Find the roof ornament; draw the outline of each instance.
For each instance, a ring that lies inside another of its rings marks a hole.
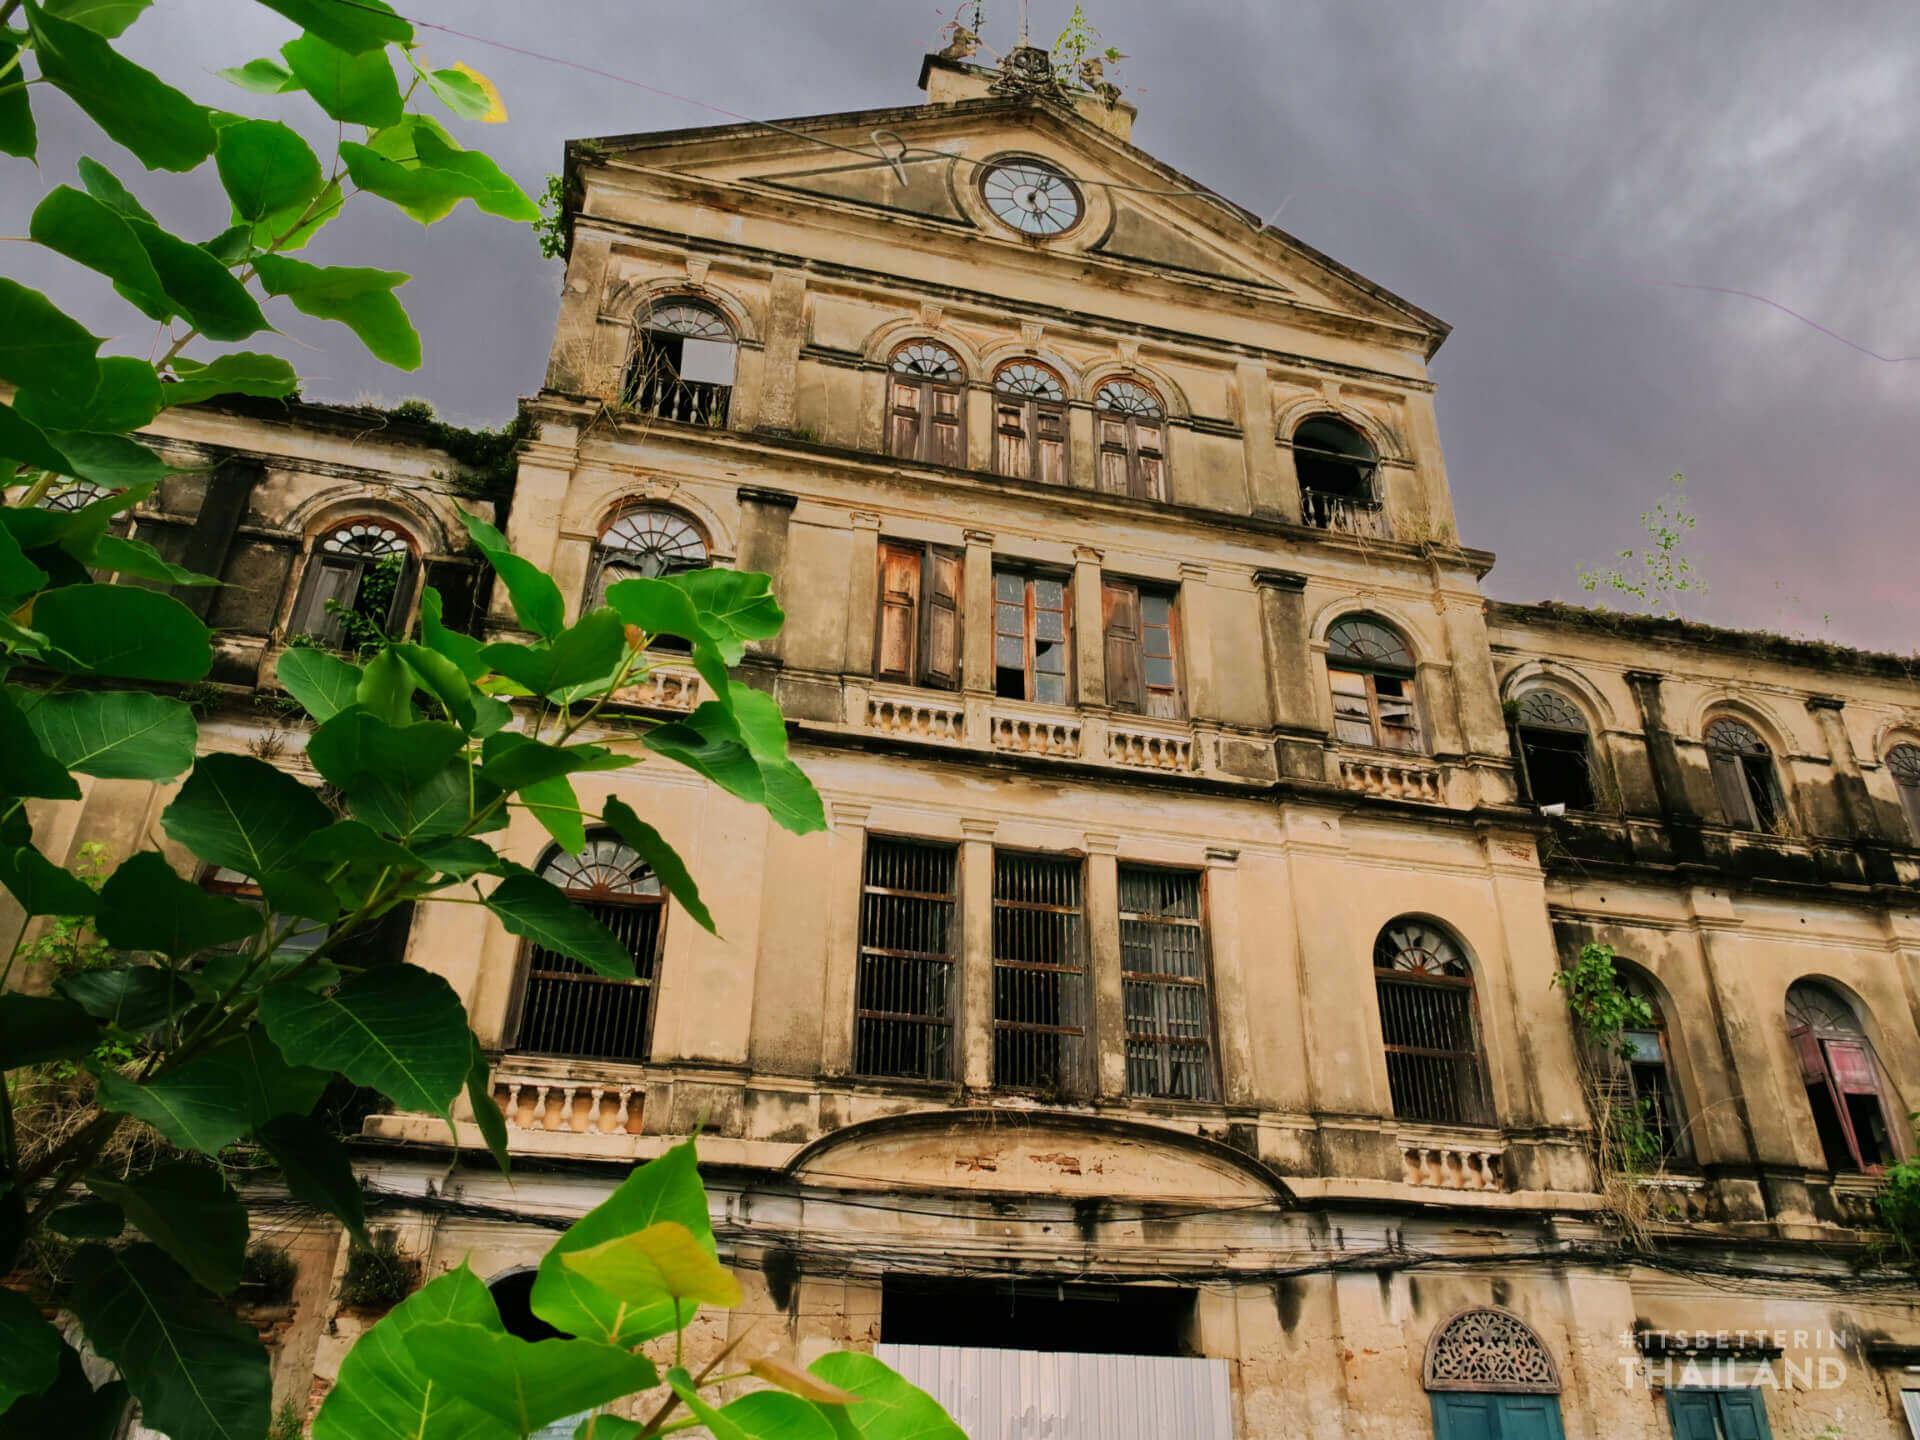
[[[1056,91],[1057,85],[1052,58],[1047,50],[1023,42],[1008,52],[1002,61],[998,76],[989,87],[994,94],[1052,93]]]

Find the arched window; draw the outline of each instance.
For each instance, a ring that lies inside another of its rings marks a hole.
[[[1534,689],[1525,694],[1518,702],[1515,724],[1517,750],[1530,797],[1536,805],[1565,805],[1568,809],[1584,811],[1596,808],[1592,753],[1587,719],[1578,707],[1554,690]]]
[[[515,1049],[525,1052],[601,1060],[642,1061],[648,1059],[656,982],[664,933],[663,897],[660,882],[638,854],[615,837],[596,834],[578,856],[555,850],[539,872],[622,940],[633,958],[636,974],[632,980],[607,980],[578,962],[531,942],[526,947],[525,980],[517,1017]]]
[[[1389,627],[1367,617],[1349,617],[1334,624],[1328,633],[1328,663],[1337,738],[1340,743],[1418,753],[1422,747],[1415,695],[1415,665],[1404,641]]]
[[[1403,1120],[1446,1125],[1488,1125],[1493,1119],[1479,1041],[1472,969],[1459,943],[1444,929],[1418,918],[1402,918],[1385,926],[1373,949],[1377,992],[1394,1115]]]
[[[1332,416],[1316,416],[1301,423],[1293,433],[1292,446],[1305,523],[1311,526],[1384,539],[1386,533],[1377,485],[1378,460],[1373,447],[1355,427]]]
[[[1155,394],[1134,380],[1115,379],[1102,384],[1094,400],[1099,437],[1099,488],[1105,492],[1161,501],[1167,500],[1162,436],[1165,411]]]
[[[40,502],[40,508],[54,511],[69,512],[77,511],[111,494],[106,488],[92,482],[81,480],[73,480],[49,490]]]
[[[1560,1440],[1564,1433],[1558,1398],[1561,1387],[1553,1357],[1535,1333],[1516,1315],[1495,1307],[1476,1307],[1460,1312],[1435,1329],[1427,1346],[1422,1381],[1430,1396],[1434,1432],[1437,1437],[1507,1437],[1511,1440]]]
[[[888,449],[896,457],[958,467],[965,465],[965,434],[964,419],[965,373],[956,355],[936,342],[923,340],[906,343],[893,352],[889,369]]]
[[[1625,972],[1618,976],[1623,990],[1646,1004],[1651,1015],[1650,1028],[1623,1030],[1620,1045],[1631,1052],[1618,1058],[1618,1075],[1638,1112],[1639,1120],[1650,1134],[1656,1150],[1655,1158],[1664,1163],[1685,1158],[1688,1152],[1677,1084],[1673,1077],[1670,1042],[1662,1008],[1652,987],[1637,976]]]
[[[625,511],[608,524],[594,550],[593,578],[589,588],[590,609],[606,603],[606,590],[612,583],[631,578],[658,578],[665,575],[706,568],[710,563],[710,552],[702,532],[681,513],[661,507],[647,506]]]
[[[1786,998],[1786,1018],[1828,1167],[1832,1172],[1878,1171],[1897,1158],[1890,1128],[1881,1068],[1861,1021],[1851,1005],[1830,986],[1805,979],[1790,986]]]
[[[1892,774],[1915,842],[1920,845],[1920,745],[1908,744],[1895,745],[1887,752],[1887,765]]]
[[[1711,771],[1726,823],[1738,829],[1777,832],[1784,827],[1784,809],[1771,750],[1752,727],[1739,720],[1723,716],[1710,722],[1704,731]]]
[[[998,474],[1058,485],[1068,484],[1066,392],[1060,378],[1049,369],[1033,361],[1015,361],[1001,367],[995,377],[994,469]]]
[[[289,623],[289,635],[307,635],[330,647],[356,649],[398,633],[411,607],[417,558],[412,540],[391,522],[373,516],[341,523],[317,538],[309,555],[301,590]]]
[[[704,301],[684,296],[658,299],[637,319],[633,348],[627,366],[622,395],[623,404],[636,411],[660,418],[719,428],[726,424],[738,348],[731,325],[717,308]]]

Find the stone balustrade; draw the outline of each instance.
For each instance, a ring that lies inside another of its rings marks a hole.
[[[936,703],[915,699],[869,696],[867,722],[869,729],[881,733],[919,739],[958,743],[965,739],[966,719],[965,709],[957,705]]]
[[[1107,758],[1120,765],[1169,771],[1186,772],[1193,770],[1194,745],[1191,734],[1136,729],[1123,724],[1110,723],[1107,736]]]
[[[644,708],[677,711],[691,711],[701,702],[702,684],[696,672],[656,666],[636,684],[615,691],[612,698],[619,702]]]
[[[1343,754],[1339,760],[1341,784],[1346,789],[1390,798],[1437,804],[1443,800],[1439,770],[1428,765]]]
[[[642,1087],[631,1084],[580,1082],[498,1074],[493,1080],[492,1093],[510,1130],[558,1132],[580,1134],[637,1134],[640,1130],[644,1095]]]
[[[996,749],[1015,753],[1077,759],[1081,753],[1081,724],[1076,720],[1059,720],[1026,715],[995,712],[991,717],[992,742]]]
[[[1411,1186],[1462,1191],[1499,1191],[1504,1189],[1503,1152],[1496,1146],[1442,1140],[1412,1139],[1403,1137],[1400,1144],[1404,1168],[1404,1182]]]
[[[1704,1180],[1697,1177],[1660,1174],[1636,1177],[1635,1182],[1646,1194],[1649,1207],[1648,1218],[1656,1223],[1689,1224],[1720,1219],[1716,1198]]]

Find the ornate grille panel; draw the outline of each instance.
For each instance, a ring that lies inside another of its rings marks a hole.
[[[1524,1321],[1505,1311],[1489,1307],[1466,1310],[1435,1331],[1426,1355],[1424,1380],[1427,1390],[1557,1394],[1561,1388],[1553,1358]]]
[[[1088,1007],[1083,930],[1082,865],[1077,859],[1002,852],[995,855],[994,928],[994,1080],[1001,1087],[1072,1093],[1083,1088]]]
[[[1201,877],[1196,873],[1122,865],[1118,877],[1123,986],[1127,1031],[1126,1051],[1129,1094],[1197,1100],[1213,1100],[1215,1091],[1201,898]]]
[[[954,1079],[954,953],[956,946],[957,853],[954,848],[874,836],[868,840],[862,898],[855,1048],[855,1070],[867,1075],[944,1080]]]

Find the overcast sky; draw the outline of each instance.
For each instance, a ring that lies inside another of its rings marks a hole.
[[[1464,540],[1499,554],[1488,588],[1501,598],[1583,600],[1575,570],[1639,539],[1636,517],[1683,470],[1700,520],[1692,547],[1713,588],[1696,617],[1914,653],[1920,508],[1913,497],[1920,363],[1883,363],[1755,301],[1655,282],[1756,292],[1881,355],[1920,355],[1920,15],[1907,0],[1873,4],[1763,0],[1535,0],[1525,3],[1088,0],[1088,15],[1130,58],[1121,75],[1140,111],[1135,142],[1258,213],[1286,204],[1281,226],[1455,327],[1433,366],[1446,456]],[[774,118],[915,102],[918,65],[946,17],[921,0],[700,0],[404,0],[403,13],[586,64],[746,116]],[[284,325],[315,399],[430,399],[449,419],[497,423],[541,383],[559,277],[522,228],[463,209],[425,233],[379,202],[359,201],[306,258],[414,271],[402,295],[426,341],[426,365],[410,376],[373,363],[339,327],[294,317]],[[536,193],[570,138],[729,122],[701,106],[428,31],[429,60],[471,62],[504,91],[511,123],[462,129]],[[294,32],[277,15],[245,0],[160,0],[122,44],[204,103],[303,121],[312,107],[242,95],[211,72],[273,51]],[[80,141],[118,170],[164,221],[195,235],[214,230],[212,176],[149,176],[41,86],[42,170],[0,156],[0,227],[15,235],[44,187],[70,180]],[[66,262],[13,245],[6,272],[40,285],[94,328],[144,353],[143,321]],[[1010,39],[1014,0],[988,0],[988,40]],[[1033,0],[1036,34],[1056,33],[1071,3]]]

